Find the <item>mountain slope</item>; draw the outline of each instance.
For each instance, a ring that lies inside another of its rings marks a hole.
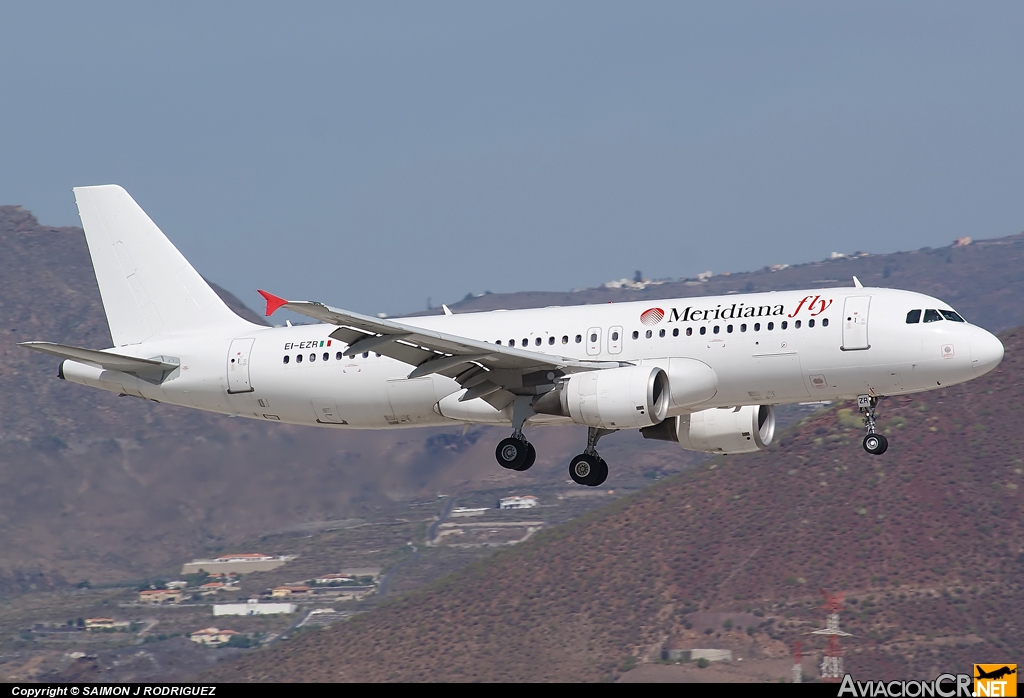
[[[849,591],[843,627],[856,635],[847,641],[847,667],[859,678],[929,678],[941,671],[966,671],[973,661],[1013,661],[1024,649],[1024,609],[1019,602],[1024,576],[1024,551],[1021,546],[1024,437],[1018,406],[1024,402],[1024,330],[1005,332],[1006,358],[996,371],[969,384],[883,403],[880,424],[891,435],[889,452],[878,459],[862,452],[860,420],[846,406],[829,410],[803,422],[766,453],[720,459],[497,555],[423,592],[349,621],[215,669],[210,676],[218,680],[489,681],[601,680],[617,676],[625,656],[643,656],[667,637],[678,647],[727,646],[742,656],[786,656],[790,642],[800,638],[810,654],[817,640],[805,634],[824,619],[818,588]],[[741,618],[730,630],[721,619]]]

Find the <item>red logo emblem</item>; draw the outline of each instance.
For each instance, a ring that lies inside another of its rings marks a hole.
[[[665,313],[662,308],[652,308],[643,312],[640,316],[641,323],[648,326],[659,324],[663,318]]]

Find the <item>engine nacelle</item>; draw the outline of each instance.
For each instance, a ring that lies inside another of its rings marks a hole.
[[[767,448],[773,440],[775,428],[775,410],[773,405],[755,405],[742,407],[709,409],[668,419],[661,423],[641,430],[645,438],[678,442],[684,449],[719,454],[732,454],[753,452]]]
[[[664,370],[655,366],[630,366],[573,374],[559,384],[557,388],[539,397],[533,404],[534,410],[541,413],[568,417],[578,424],[608,429],[641,428],[660,423],[666,417],[670,396],[668,379]]]

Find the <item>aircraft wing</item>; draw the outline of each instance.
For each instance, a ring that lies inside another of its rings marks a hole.
[[[108,352],[47,342],[32,341],[18,344],[24,347],[56,356],[105,369],[144,376],[148,378],[162,378],[163,374],[178,369],[178,364],[152,359],[146,359],[121,355]]]
[[[621,366],[620,362],[588,362],[506,346],[412,326],[394,320],[371,317],[310,301],[288,301],[261,290],[260,294],[267,300],[267,316],[283,307],[325,323],[339,326],[330,336],[349,345],[347,355],[373,351],[413,366],[409,379],[435,373],[453,378],[469,390],[462,400],[486,396],[500,389],[516,394],[533,394],[538,386],[553,384],[563,374]]]

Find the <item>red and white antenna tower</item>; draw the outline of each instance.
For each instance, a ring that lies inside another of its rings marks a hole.
[[[843,665],[842,654],[839,640],[839,636],[848,636],[852,635],[839,629],[839,611],[843,610],[840,604],[845,591],[832,595],[824,590],[820,590],[826,601],[822,606],[829,613],[825,630],[812,631],[812,634],[828,635],[828,642],[821,667],[822,680],[826,682],[840,682],[843,675]]]
[[[793,683],[802,683],[802,643],[798,639],[794,644],[794,652],[793,650],[794,664],[792,669],[793,675]]]

